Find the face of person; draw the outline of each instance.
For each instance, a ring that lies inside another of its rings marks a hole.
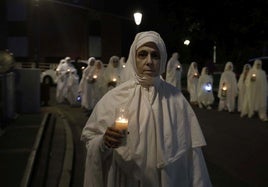
[[[159,50],[155,44],[151,42],[150,42],[148,43],[147,43],[138,48],[136,52],[136,64],[137,70],[139,75],[146,76],[154,77],[159,75],[160,67],[160,55]]]
[[[101,69],[101,63],[99,62],[98,61],[96,65],[97,69]]]
[[[95,60],[91,60],[90,62],[90,66],[94,66]]]
[[[117,68],[119,64],[119,60],[115,58],[115,60],[114,58],[112,63],[114,68]]]

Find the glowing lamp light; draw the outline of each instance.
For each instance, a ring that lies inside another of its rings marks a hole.
[[[97,79],[98,76],[94,74],[93,77],[93,79]]]
[[[115,82],[118,80],[115,78],[113,78],[112,81]]]
[[[211,83],[208,83],[204,85],[204,87],[205,91],[210,92],[212,91],[212,87]]]
[[[251,77],[251,81],[255,81],[256,79],[256,74],[254,72]]]
[[[124,68],[127,66],[125,64],[121,66]]]
[[[221,95],[222,97],[226,97],[227,93],[227,86],[225,85],[223,85],[221,91]]]
[[[140,25],[140,24],[142,20],[142,14],[139,12],[135,12],[134,14],[134,18],[136,25]]]
[[[81,70],[84,70],[86,68],[83,66],[82,65]]]
[[[67,69],[68,72],[70,72],[70,69]]]
[[[194,73],[194,77],[198,77],[198,73]]]
[[[188,45],[187,46],[190,44],[190,40],[186,39],[184,42],[184,45]]]
[[[121,107],[116,109],[116,113],[115,128],[123,132],[125,136],[122,141],[122,146],[126,145],[127,141],[128,123],[128,110],[123,107]]]

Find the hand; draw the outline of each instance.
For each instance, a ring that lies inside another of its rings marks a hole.
[[[118,130],[114,127],[108,127],[106,130],[106,131],[103,137],[104,144],[109,148],[118,148],[122,143],[122,139],[126,136],[119,130]]]
[[[110,81],[107,85],[108,87],[113,86],[111,87],[116,87],[116,82],[111,81],[111,83]]]

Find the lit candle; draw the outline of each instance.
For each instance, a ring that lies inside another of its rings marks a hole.
[[[223,85],[221,95],[222,97],[226,97],[227,91],[227,86],[225,85]]]
[[[251,81],[255,81],[256,79],[256,74],[254,72],[251,77]]]
[[[198,73],[194,73],[194,77],[198,77]]]
[[[97,79],[97,75],[94,74],[93,77],[93,79]]]
[[[115,78],[113,78],[112,81],[115,82],[118,80]]]
[[[128,123],[128,119],[127,117],[128,113],[127,109],[123,108],[125,107],[121,107],[116,109],[116,118],[114,127],[122,132],[125,136],[122,140],[122,141],[121,145],[124,146],[126,145],[127,141]]]
[[[128,128],[128,119],[121,117],[119,117],[115,122],[115,128],[117,128],[119,130],[126,131]]]

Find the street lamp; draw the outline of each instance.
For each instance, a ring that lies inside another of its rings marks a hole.
[[[184,45],[188,46],[190,44],[190,40],[186,39],[184,42]]]
[[[135,12],[134,14],[134,18],[136,25],[140,25],[140,24],[142,20],[142,13],[138,12]]]

